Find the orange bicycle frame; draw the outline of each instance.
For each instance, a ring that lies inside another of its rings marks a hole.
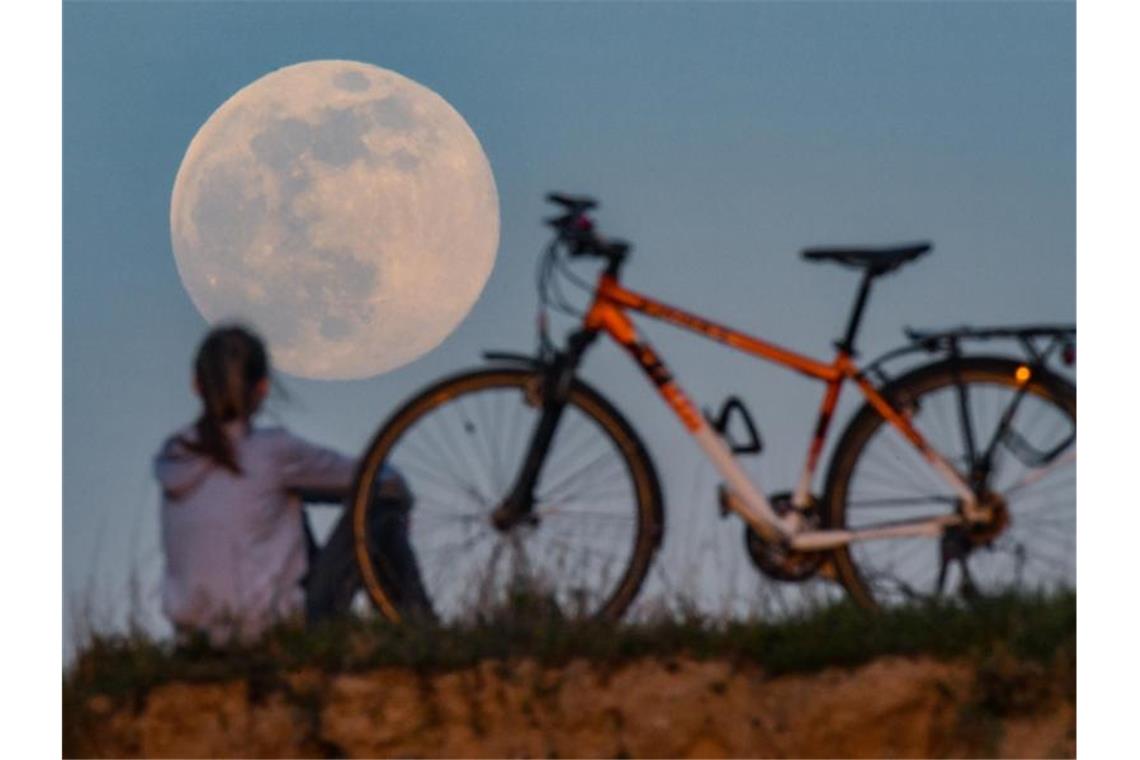
[[[891,535],[930,534],[947,524],[947,518],[867,532],[835,531],[800,532],[796,514],[783,518],[776,515],[767,500],[735,462],[726,442],[714,431],[679,385],[650,344],[639,336],[626,310],[634,311],[677,326],[756,357],[779,364],[823,382],[826,386],[804,465],[792,502],[801,511],[810,505],[810,488],[843,384],[848,380],[854,381],[870,405],[919,452],[962,498],[967,516],[977,503],[967,483],[942,456],[931,448],[906,415],[895,409],[860,371],[847,351],[840,347],[832,363],[824,363],[706,319],[625,288],[611,273],[601,274],[592,304],[582,320],[585,330],[607,333],[637,361],[675,414],[712,461],[726,481],[734,498],[729,504],[758,532],[772,540],[789,540],[796,548],[821,549],[843,544],[855,539]]]

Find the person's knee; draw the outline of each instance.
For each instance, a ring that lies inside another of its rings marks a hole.
[[[374,496],[379,500],[402,506],[406,509],[411,507],[413,496],[403,476],[393,469],[385,468],[382,476],[375,481]]]

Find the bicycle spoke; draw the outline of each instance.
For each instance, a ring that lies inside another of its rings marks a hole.
[[[1003,495],[1007,498],[1047,477],[1051,473],[1076,462],[1076,452],[1072,451],[1071,456],[1067,453],[1050,465],[1042,468],[1037,468],[1027,473],[1025,477],[1017,483],[1003,491]]]
[[[562,495],[566,493],[568,487],[572,485],[586,474],[590,474],[592,480],[599,478],[604,470],[599,467],[612,462],[612,452],[603,451],[594,458],[577,467],[569,474],[559,476],[560,480],[553,486],[543,486],[539,498],[543,501],[558,501]]]
[[[591,519],[602,519],[633,524],[636,520],[635,516],[624,514],[617,514],[592,510],[572,509],[561,506],[556,507],[546,506],[536,507],[535,514],[541,517],[553,517],[564,516],[576,519],[584,518]],[[561,504],[576,503],[574,500]],[[593,504],[592,499],[589,503]]]
[[[460,455],[456,451],[454,447],[449,441],[449,433],[445,427],[441,430],[433,429],[433,425],[424,425],[423,435],[425,442],[432,446],[433,450],[440,453],[442,459],[447,462],[446,466],[451,476],[461,481],[480,502],[486,504],[488,500],[479,489],[469,463]],[[436,418],[433,422],[435,427],[442,427],[441,419]],[[463,470],[462,475],[456,470]]]
[[[485,506],[479,494],[470,484],[460,483],[453,480],[441,478],[438,474],[440,471],[418,463],[414,464],[402,457],[397,467],[402,471],[406,471],[414,474],[417,479],[427,480],[452,492],[460,495],[480,506]]]

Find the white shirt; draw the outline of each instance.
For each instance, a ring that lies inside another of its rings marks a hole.
[[[308,568],[302,513],[302,495],[309,500],[338,501],[346,495],[354,480],[357,461],[335,451],[311,444],[281,428],[247,430],[242,424],[226,426],[242,475],[233,473],[183,445],[178,438],[196,440],[193,426],[168,439],[154,459],[155,474],[162,487],[161,530],[166,562],[162,591],[163,611],[174,624],[206,631],[215,644],[236,636],[248,641],[275,621],[301,613],[305,602],[300,582]]]

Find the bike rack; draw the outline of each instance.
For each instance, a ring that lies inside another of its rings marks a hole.
[[[1043,366],[1059,350],[1061,360],[1067,367],[1075,364],[1076,326],[1064,324],[1043,324],[1039,325],[974,327],[970,326],[932,330],[920,330],[908,327],[904,329],[904,334],[910,343],[891,350],[877,357],[863,369],[863,374],[884,384],[892,379],[882,366],[886,363],[913,354],[942,354],[948,357],[962,355],[962,344],[970,342],[1009,341],[1017,343],[1032,366]]]

